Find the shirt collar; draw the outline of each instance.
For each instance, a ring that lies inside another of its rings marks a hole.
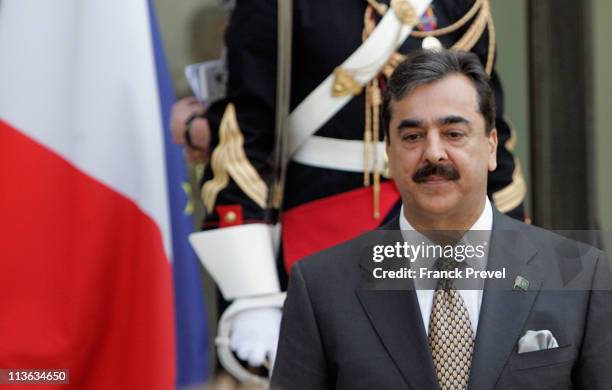
[[[484,209],[479,217],[469,230],[473,234],[466,234],[462,239],[463,243],[475,245],[490,241],[491,231],[493,223],[493,216],[492,207],[488,198],[486,198]],[[402,236],[406,242],[420,242],[421,240],[428,242],[427,238],[419,233],[415,237],[415,230],[407,220],[404,213],[404,206],[403,204],[400,211],[399,222]],[[479,270],[486,270],[488,261],[488,244],[484,252],[484,257],[477,259],[467,259],[466,263],[473,268]],[[418,278],[414,281],[417,289],[432,289],[435,285],[435,280],[427,280]],[[427,267],[431,267],[430,261],[424,264]]]
[[[469,230],[491,231],[493,222],[493,216],[492,207],[488,198],[485,198],[485,204],[484,209],[479,217]],[[404,205],[402,204],[400,212],[399,220],[400,230],[405,231],[413,231],[415,230],[406,218],[404,212]]]

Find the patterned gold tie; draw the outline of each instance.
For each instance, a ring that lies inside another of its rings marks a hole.
[[[439,279],[436,288],[429,325],[429,342],[439,385],[442,390],[462,390],[467,388],[474,346],[474,335],[472,330],[468,312],[464,302],[460,294],[454,287],[451,279]],[[448,270],[459,268],[459,264],[452,259],[441,259],[436,262],[436,268],[440,270]]]

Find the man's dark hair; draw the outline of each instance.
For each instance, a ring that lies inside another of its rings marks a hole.
[[[495,114],[496,110],[493,92],[489,83],[489,78],[478,57],[470,52],[451,50],[432,51],[428,50],[419,50],[408,55],[406,59],[398,65],[389,79],[383,103],[383,124],[388,143],[389,139],[389,127],[392,111],[391,103],[402,99],[408,94],[419,86],[436,82],[451,74],[462,74],[472,81],[478,96],[479,111],[484,117],[486,134],[489,135],[495,125]]]

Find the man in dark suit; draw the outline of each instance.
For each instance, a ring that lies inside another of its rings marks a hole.
[[[255,250],[266,246],[251,242],[258,236],[242,229],[254,229],[256,225],[268,232],[267,222],[275,215],[269,212],[267,198],[277,187],[268,181],[275,175],[273,160],[275,140],[276,85],[278,52],[277,5],[286,5],[288,1],[252,0],[236,2],[225,36],[228,75],[226,97],[211,104],[203,118],[194,115],[206,110],[192,98],[175,104],[172,124],[174,140],[178,143],[188,142],[186,149],[189,156],[196,157],[210,145],[211,159],[204,172],[201,191],[207,213],[200,238],[211,234],[232,243],[225,247],[202,244],[205,251],[201,258],[211,275],[218,275],[208,259],[219,258],[218,264],[232,270],[230,282],[241,280],[236,270],[252,275],[243,264],[248,264],[259,272],[278,265],[279,271],[268,278],[281,281],[273,292],[256,276],[250,284],[262,289],[256,294],[249,290],[227,295],[226,281],[215,280],[228,301],[232,301],[243,309],[231,318],[229,346],[239,358],[260,367],[266,359],[273,361],[282,311],[277,307],[256,307],[255,303],[270,298],[260,291],[274,293],[285,288],[290,267],[295,261],[380,226],[398,214],[400,199],[395,187],[385,179],[383,130],[379,128],[380,88],[403,56],[419,48],[437,44],[443,47],[457,47],[474,52],[491,72],[491,82],[498,101],[496,123],[498,140],[497,169],[490,173],[487,190],[497,209],[515,218],[525,219],[523,200],[526,190],[520,167],[512,152],[516,140],[504,115],[502,84],[495,70],[495,36],[489,0],[392,1],[388,0],[294,0],[290,107],[293,115],[305,106],[317,107],[316,112],[300,116],[309,120],[291,121],[287,137],[289,141],[307,127],[314,131],[292,155],[286,167],[281,217],[282,251],[274,258],[275,251]],[[428,4],[409,36],[404,40],[393,28],[381,34],[384,19],[395,20],[395,9],[412,5]],[[358,76],[364,88],[349,88],[352,96],[336,114],[320,122],[320,111],[346,98],[335,96],[334,88],[321,85],[328,79],[345,80],[335,74]],[[372,48],[390,48],[360,55],[359,64],[345,64],[373,34],[379,36]],[[350,223],[337,223],[336,214],[345,212],[347,204],[352,217]],[[307,99],[320,85],[328,98]],[[246,254],[228,254],[227,246],[248,248]],[[319,232],[319,226],[326,226],[324,235]],[[228,304],[219,301],[221,310]],[[387,61],[383,67],[377,61]]]
[[[431,231],[486,231],[489,244],[481,264],[489,271],[504,271],[504,276],[484,279],[484,289],[456,290],[453,279],[437,279],[434,287],[419,279],[405,278],[402,287],[385,288],[372,278],[372,262],[363,261],[364,248],[379,239],[375,231],[300,261],[293,266],[283,316],[277,358],[272,377],[272,388],[287,389],[550,389],[612,389],[612,374],[609,369],[612,358],[612,282],[604,252],[506,217],[492,207],[487,197],[487,173],[496,168],[495,105],[486,74],[473,53],[443,51],[415,53],[397,67],[390,79],[383,107],[387,134],[387,150],[390,172],[401,194],[403,205],[400,215],[384,227],[383,238],[401,241],[411,232],[429,237]],[[440,258],[433,267],[462,266],[458,261]]]

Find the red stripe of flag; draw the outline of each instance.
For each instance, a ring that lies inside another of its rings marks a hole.
[[[0,368],[66,368],[70,370],[70,385],[57,385],[62,389],[171,389],[175,383],[175,364],[171,268],[164,250],[160,231],[155,222],[141,211],[135,203],[79,170],[58,155],[0,120],[0,265]]]

